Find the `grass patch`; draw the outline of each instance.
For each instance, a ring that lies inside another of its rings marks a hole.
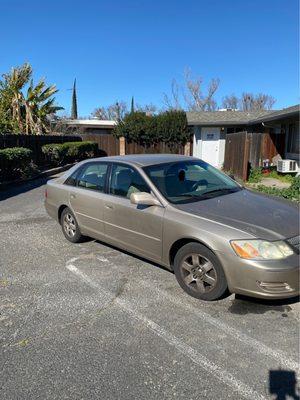
[[[273,187],[268,187],[263,185],[259,185],[254,188],[254,190],[270,195],[271,195],[283,198],[293,201],[300,202],[300,177],[293,177],[292,183],[290,187],[281,189]]]

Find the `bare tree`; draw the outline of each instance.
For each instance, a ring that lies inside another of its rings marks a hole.
[[[233,109],[235,110],[239,108],[240,99],[236,96],[236,95],[232,94],[224,97],[222,101],[222,107],[226,109]]]
[[[135,108],[137,112],[138,111],[145,112],[146,114],[150,114],[151,115],[156,113],[157,112],[157,108],[154,104],[150,103],[149,104],[141,105],[137,104]]]
[[[172,110],[182,110],[182,109],[179,98],[179,85],[175,79],[173,79],[171,83],[171,95],[169,95],[165,93],[163,93],[163,102],[167,109]]]
[[[203,92],[202,87],[203,82],[202,77],[192,78],[191,69],[186,69],[184,74],[185,78],[185,83],[184,98],[188,108],[191,111],[212,111],[216,110],[217,106],[214,96],[219,86],[219,79],[212,79],[209,83],[206,96]]]
[[[246,92],[242,93],[241,102],[241,109],[244,111],[252,111],[267,110],[271,110],[276,101],[272,96],[266,94],[260,93],[256,95],[252,93],[244,93]]]
[[[108,118],[107,114],[107,110],[103,107],[99,107],[97,108],[93,111],[92,116],[100,120],[107,120]]]
[[[92,114],[92,116],[98,119],[103,120],[114,120],[118,121],[123,119],[125,115],[128,111],[127,104],[123,101],[118,101],[107,107],[102,107],[96,108]]]

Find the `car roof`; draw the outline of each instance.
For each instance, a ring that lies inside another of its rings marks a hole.
[[[122,162],[139,166],[143,167],[157,164],[161,164],[171,162],[181,161],[188,160],[196,160],[195,157],[173,154],[133,154],[135,155],[113,156],[105,157],[90,159],[86,160],[87,162],[92,160],[93,161],[103,161],[118,162]]]

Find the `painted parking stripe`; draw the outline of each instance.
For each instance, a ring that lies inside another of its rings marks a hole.
[[[299,370],[299,363],[287,357],[285,353],[275,350],[266,345],[258,340],[251,337],[235,328],[228,325],[220,320],[215,318],[196,307],[191,304],[186,303],[184,304],[175,296],[171,295],[162,289],[158,289],[157,286],[153,286],[147,282],[141,281],[140,283],[145,287],[154,291],[155,291],[174,304],[179,307],[187,309],[189,312],[193,312],[197,317],[202,319],[231,336],[250,347],[254,349],[255,351],[272,358],[279,362],[280,366],[289,369],[295,370]],[[110,267],[120,268],[116,264],[112,263],[105,257],[102,256],[97,259],[103,262],[110,262]]]
[[[251,400],[255,399],[258,400],[265,400],[267,398],[257,392],[249,386],[237,379],[231,374],[211,361],[180,339],[160,326],[158,324],[139,313],[126,301],[116,297],[114,303],[120,307],[129,315],[136,320],[142,323],[150,329],[154,333],[161,338],[167,343],[175,348],[179,352],[190,359],[196,364],[207,372],[211,373],[216,378],[225,384],[245,398]],[[73,264],[69,262],[66,266],[67,269],[78,277],[92,288],[110,297],[113,295],[81,271]]]
[[[163,290],[155,288],[147,283],[141,282],[143,286],[152,290],[152,291],[156,291],[166,299],[170,301],[177,306],[184,308],[193,313],[198,317],[204,320],[208,323],[221,330],[227,334],[231,336],[248,346],[254,349],[255,351],[270,357],[274,359],[279,362],[281,367],[284,367],[288,369],[297,370],[299,369],[299,364],[295,361],[288,358],[286,354],[282,352],[274,350],[268,346],[264,344],[258,340],[253,338],[242,332],[237,329],[230,326],[220,320],[213,317],[194,306],[190,304],[184,304],[175,297],[167,293]]]

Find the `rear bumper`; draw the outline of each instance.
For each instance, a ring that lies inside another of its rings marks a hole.
[[[218,255],[223,267],[228,282],[229,290],[234,293],[238,293],[255,297],[275,299],[294,297],[299,295],[299,257],[295,254],[283,260],[263,261],[255,261],[245,260],[240,258],[234,254],[227,255],[218,253]]]

